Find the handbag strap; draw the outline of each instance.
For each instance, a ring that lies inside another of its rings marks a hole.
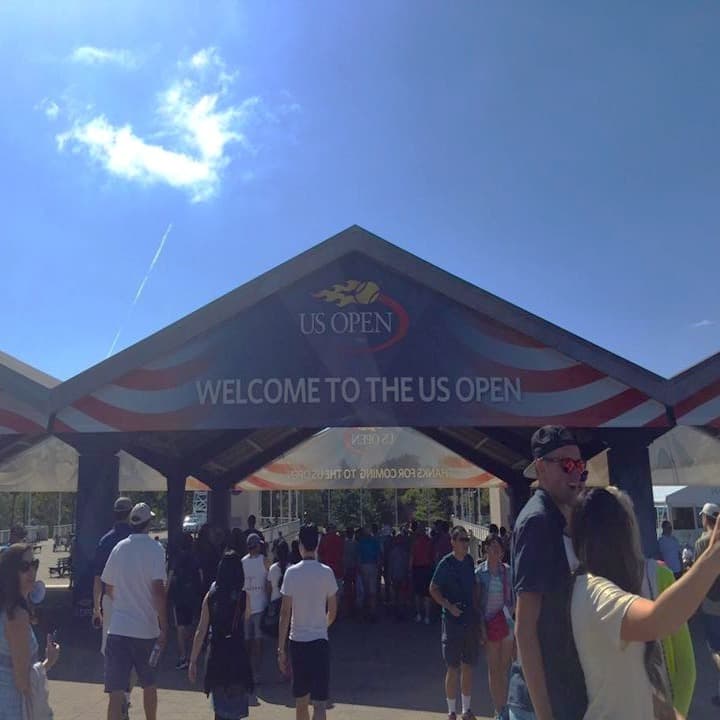
[[[243,595],[244,591],[240,591],[236,605],[235,611],[232,624],[232,634],[236,631],[239,623],[240,617],[242,613],[241,608],[241,602]]]

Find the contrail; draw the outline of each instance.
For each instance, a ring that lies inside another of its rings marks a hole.
[[[151,274],[161,255],[168,237],[173,227],[172,223],[169,223],[160,240],[159,245],[153,258],[147,270],[145,275],[140,284],[126,316],[125,320],[120,326],[107,353],[106,358],[112,355],[122,333],[122,332],[142,294]]]

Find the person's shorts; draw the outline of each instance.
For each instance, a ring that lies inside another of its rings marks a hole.
[[[102,612],[102,626],[101,645],[100,652],[104,657],[105,653],[106,645],[112,610],[112,599],[107,595],[103,595],[101,602]]]
[[[432,567],[412,567],[412,579],[414,594],[423,597],[429,597],[429,587],[432,580]]]
[[[328,640],[317,640],[309,642],[298,642],[290,640],[289,645],[289,653],[293,678],[292,683],[293,695],[296,699],[310,695],[312,701],[320,702],[327,701],[329,694],[329,682],[330,668],[329,645]]]
[[[378,566],[375,564],[361,564],[360,569],[364,593],[368,596],[375,596],[377,591],[378,571]]]
[[[253,613],[249,618],[246,618],[244,622],[245,640],[258,640],[263,638],[262,627],[262,622],[263,612]]]
[[[706,640],[709,648],[712,653],[720,653],[720,616],[703,613],[703,618]]]
[[[196,614],[196,609],[190,605],[181,603],[174,606],[175,618],[176,626],[181,627],[187,627],[193,625]]]
[[[476,625],[464,625],[450,621],[443,616],[442,623],[442,650],[443,658],[447,666],[455,668],[460,666],[460,664],[475,665],[479,655],[479,635]]]
[[[135,669],[140,687],[144,688],[156,686],[157,667],[151,667],[148,662],[154,646],[157,639],[142,639],[110,634],[107,638],[105,653],[105,693],[125,691],[129,689],[132,670]]]

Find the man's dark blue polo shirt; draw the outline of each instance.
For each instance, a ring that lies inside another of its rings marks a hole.
[[[547,686],[554,717],[558,720],[581,720],[587,708],[587,698],[584,677],[573,639],[569,605],[572,585],[572,577],[565,550],[563,538],[565,518],[546,490],[538,489],[518,515],[513,535],[512,577],[515,594],[529,592],[542,594],[542,603],[538,624],[538,633]],[[508,701],[509,706],[529,711],[533,709],[520,665],[516,661],[511,671]]]
[[[116,545],[121,541],[127,538],[131,533],[131,529],[129,524],[124,522],[120,522],[115,524],[113,528],[100,539],[95,554],[93,563],[94,575],[100,577],[102,574],[110,554]]]

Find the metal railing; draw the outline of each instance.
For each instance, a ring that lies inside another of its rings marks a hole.
[[[266,543],[270,544],[275,540],[281,537],[287,542],[290,543],[297,538],[301,524],[301,520],[297,519],[280,524],[277,524],[270,527],[261,527]]]
[[[53,531],[52,538],[64,538],[74,534],[75,532],[75,524],[65,524],[63,525],[56,525],[53,527]]]
[[[5,545],[9,544],[10,530],[8,529],[6,530],[0,530],[0,545]]]
[[[28,542],[37,542],[47,540],[49,536],[49,526],[45,525],[36,525],[34,526],[26,526],[25,529],[27,533],[26,540]]]
[[[258,519],[258,523],[259,529],[264,530],[273,527],[286,524],[292,522],[297,519],[296,517],[284,516],[277,516],[273,517],[265,516],[260,516]]]

